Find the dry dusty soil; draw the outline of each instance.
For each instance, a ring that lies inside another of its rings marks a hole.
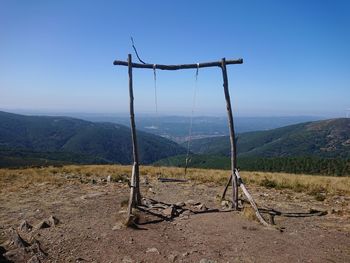
[[[116,182],[108,183],[99,179],[93,182],[68,176],[63,184],[37,183],[19,191],[8,191],[2,189],[0,197],[0,235],[1,251],[0,262],[76,262],[238,262],[350,262],[350,216],[349,197],[343,196],[328,197],[324,202],[316,201],[312,196],[287,190],[277,190],[254,186],[247,186],[260,207],[271,208],[285,212],[308,212],[311,208],[328,212],[327,216],[289,217],[275,216],[276,227],[266,228],[253,219],[249,209],[239,212],[207,212],[194,214],[187,212],[169,221],[159,221],[156,217],[139,213],[139,228],[126,228],[120,223],[124,220],[129,188],[126,183]],[[209,209],[217,208],[222,210],[222,204],[218,197],[221,193],[223,186],[191,182],[181,183],[162,183],[153,178],[148,183],[142,182],[142,192],[144,196],[170,203],[192,200],[203,204]],[[21,248],[12,242],[9,228],[20,235],[27,244]],[[60,221],[54,224],[38,227],[38,224],[52,215]],[[34,228],[23,226],[17,229],[24,219]],[[185,208],[193,209],[188,203]]]

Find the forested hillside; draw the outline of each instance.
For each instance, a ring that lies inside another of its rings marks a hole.
[[[35,165],[49,163],[47,164],[68,163],[111,163],[130,164],[132,161],[132,151],[130,131],[128,127],[121,125],[109,123],[96,123],[72,118],[62,117],[30,116],[26,116],[8,113],[4,112],[0,112],[0,163],[1,167],[31,164]],[[184,153],[185,149],[173,142],[161,137],[143,132],[138,132],[138,142],[141,162],[145,164],[151,163],[157,160],[171,156]]]
[[[266,131],[250,132],[237,135],[238,154],[242,157],[299,157],[310,156],[328,158],[350,158],[350,118],[340,118],[321,121],[303,123],[284,127]],[[191,149],[194,153],[203,154],[216,154],[229,156],[230,152],[230,145],[228,136],[217,137],[194,140],[193,139]]]

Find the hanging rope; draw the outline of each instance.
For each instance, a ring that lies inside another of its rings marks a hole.
[[[159,130],[159,125],[158,108],[158,104],[157,100],[158,102],[157,95],[157,81],[156,68],[156,64],[153,64],[153,70],[154,86],[154,93],[155,109],[156,117],[156,121],[158,125],[157,127]]]
[[[158,110],[158,106],[157,89],[157,77],[156,68],[156,64],[153,64],[153,71],[154,89],[154,97],[155,107],[156,119],[156,123],[152,125],[156,129],[158,129],[159,136],[161,135],[160,132],[160,124]],[[159,164],[158,169],[158,174],[161,175],[161,168]]]
[[[186,177],[188,165],[191,161],[190,154],[190,150],[192,138],[193,119],[195,107],[196,100],[196,96],[198,83],[199,63],[197,63],[197,66],[195,76],[195,85],[193,91],[193,98],[191,114],[190,119],[189,136],[187,144],[187,152],[185,162],[185,175]]]

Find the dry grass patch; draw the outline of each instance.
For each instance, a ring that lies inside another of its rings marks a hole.
[[[0,193],[11,191],[12,192],[16,191],[40,184],[47,183],[49,184],[62,185],[64,182],[63,178],[55,175],[52,173],[47,171],[47,168],[30,168],[26,169],[0,169]]]
[[[277,173],[255,172],[243,172],[241,176],[247,180],[245,181],[269,188],[284,189],[290,189],[296,192],[305,192],[312,195],[327,194],[332,195],[337,194],[341,194],[350,195],[350,177],[335,177],[325,176],[303,175],[295,174]]]
[[[131,166],[121,165],[68,165],[61,167],[31,168],[23,169],[0,169],[0,191],[4,191],[3,189],[15,191],[18,188],[28,187],[28,186],[42,183],[59,184],[63,183],[67,175],[78,178],[105,178],[110,175],[113,181],[119,181],[124,182],[128,181],[131,171]],[[321,200],[326,195],[332,195],[337,194],[350,195],[350,177],[336,177],[322,176],[300,175],[281,173],[251,172],[241,172],[241,176],[246,183],[252,185],[259,185],[267,188],[284,189],[290,189],[297,192],[305,192],[310,194]],[[229,176],[229,171],[221,170],[197,169],[188,169],[186,177],[183,168],[167,167],[141,166],[140,171],[141,178],[145,176],[154,179],[158,177],[177,178],[187,179],[198,182],[204,183],[225,184]]]

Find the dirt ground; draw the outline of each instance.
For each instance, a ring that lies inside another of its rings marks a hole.
[[[0,256],[0,262],[27,262],[31,258],[31,262],[127,262],[238,262],[350,262],[350,198],[345,196],[332,196],[323,201],[316,201],[314,197],[301,193],[296,193],[290,190],[278,190],[248,185],[250,191],[260,207],[271,208],[285,212],[308,212],[311,208],[328,212],[328,215],[307,217],[282,217],[278,215],[275,219],[278,229],[264,227],[243,212],[219,212],[195,214],[177,217],[170,221],[160,221],[153,217],[140,213],[140,223],[137,229],[121,227],[120,223],[125,216],[125,206],[129,193],[129,188],[126,183],[116,182],[107,183],[98,179],[92,182],[82,182],[74,178],[68,178],[64,184],[36,183],[22,191],[7,191],[3,189],[0,199],[0,232],[1,254],[11,255],[7,261],[4,256]],[[142,183],[142,192],[144,196],[170,203],[192,200],[197,201],[209,208],[222,208],[218,197],[223,190],[223,186],[190,182],[182,183],[162,183],[152,178],[148,184]],[[25,231],[17,230],[21,237],[30,244],[36,239],[43,253],[34,257],[33,253],[23,257],[11,252],[11,245],[8,241],[8,230],[11,226],[16,229],[24,219],[33,226],[53,215],[60,222],[55,226]]]

